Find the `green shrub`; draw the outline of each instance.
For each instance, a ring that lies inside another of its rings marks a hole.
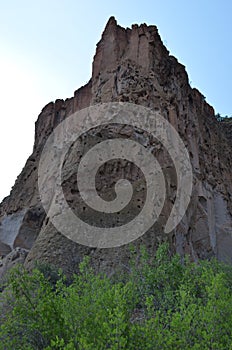
[[[142,246],[138,257],[132,250],[130,270],[113,279],[101,274],[95,274],[91,268],[87,256],[79,266],[80,273],[74,276],[71,284],[67,282],[61,272],[57,272],[52,280],[48,268],[35,269],[31,275],[21,268],[13,271],[9,277],[7,290],[4,294],[8,297],[8,312],[2,320],[0,331],[0,349],[47,349],[64,349],[68,350],[77,349],[90,350],[111,349],[153,349],[232,349],[232,296],[231,292],[232,284],[232,267],[221,264],[216,261],[202,261],[197,264],[190,262],[187,258],[183,262],[178,255],[171,257],[168,251],[168,246],[165,244],[160,246],[154,258],[149,255]]]

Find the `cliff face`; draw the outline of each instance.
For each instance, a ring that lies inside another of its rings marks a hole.
[[[76,111],[95,104],[114,101],[129,102],[147,107],[162,114],[176,129],[188,150],[193,170],[193,188],[191,200],[187,212],[178,226],[169,235],[164,235],[163,228],[173,205],[177,186],[175,169],[166,151],[159,145],[154,146],[148,135],[137,130],[121,129],[114,125],[95,129],[89,137],[96,138],[109,135],[131,138],[153,149],[153,153],[161,165],[166,178],[167,196],[160,220],[143,236],[134,243],[145,243],[150,250],[154,250],[158,242],[167,239],[171,242],[173,249],[181,254],[188,253],[193,259],[206,258],[213,255],[224,260],[232,261],[232,186],[231,127],[230,123],[225,127],[216,120],[213,108],[207,104],[203,95],[197,90],[190,87],[185,69],[167,50],[161,41],[156,26],[133,25],[131,29],[125,29],[116,24],[115,18],[110,18],[97,47],[93,63],[92,76],[88,84],[77,90],[72,98],[51,103],[44,107],[35,125],[35,142],[33,152],[27,161],[22,173],[18,177],[9,197],[2,202],[0,209],[0,256],[5,256],[17,247],[30,251],[26,260],[26,265],[31,266],[35,260],[44,260],[63,267],[66,272],[72,272],[84,254],[90,254],[96,267],[110,269],[120,262],[126,262],[128,254],[128,246],[109,249],[97,249],[85,247],[71,241],[56,231],[46,216],[41,204],[37,184],[39,158],[46,140],[57,125]],[[138,201],[143,201],[144,194],[138,181],[139,170],[134,166],[125,162],[113,162],[103,167],[98,190],[107,196],[110,192],[105,185],[112,182],[116,178],[126,175],[134,183],[137,190],[129,211],[118,216],[116,224],[122,223],[126,214],[127,220],[138,212]],[[98,215],[82,205],[73,190],[75,183],[75,171],[78,160],[84,151],[81,137],[74,151],[69,152],[68,167],[63,179],[63,184],[66,188],[68,203],[75,203],[77,212],[93,223],[98,221]],[[100,221],[105,228],[113,219],[103,215]]]

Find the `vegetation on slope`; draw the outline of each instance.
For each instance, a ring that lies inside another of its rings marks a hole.
[[[165,244],[160,246],[154,257],[149,256],[144,248],[141,248],[138,262],[138,254],[131,250],[131,265],[127,272],[122,272],[110,277],[94,273],[86,257],[79,267],[80,273],[74,276],[70,283],[60,271],[58,274],[42,267],[35,269],[31,275],[21,269],[14,270],[9,278],[7,287],[4,294],[7,295],[9,308],[2,322],[0,330],[0,349],[47,349],[64,349],[68,350],[77,349],[90,350],[105,349],[153,349],[232,349],[232,267],[221,264],[216,261],[202,261],[197,264],[190,262],[187,258],[183,262],[178,255],[170,256],[168,250],[168,246]]]

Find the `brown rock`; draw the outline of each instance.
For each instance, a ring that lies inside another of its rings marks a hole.
[[[137,246],[143,241],[152,252],[159,241],[167,239],[171,242],[173,251],[190,254],[193,260],[212,256],[231,261],[232,257],[232,187],[231,128],[225,127],[216,120],[213,109],[198,90],[190,87],[185,69],[168,51],[163,44],[155,26],[133,25],[131,30],[120,27],[114,18],[110,18],[97,47],[94,59],[92,76],[88,84],[76,91],[73,98],[65,100],[59,100],[44,107],[36,123],[34,149],[12,190],[11,195],[2,202],[0,209],[0,217],[4,227],[5,218],[23,211],[23,220],[14,238],[12,247],[18,245],[27,248],[33,246],[27,258],[26,265],[31,267],[36,259],[44,260],[62,267],[68,273],[74,271],[83,254],[90,254],[95,267],[109,271],[120,263],[125,264],[128,258],[128,246],[104,250],[88,248],[74,243],[58,233],[41,211],[38,218],[31,222],[29,213],[35,208],[41,208],[37,185],[37,176],[39,157],[45,141],[57,125],[74,112],[93,104],[114,101],[123,101],[135,103],[158,111],[175,127],[188,149],[193,169],[194,179],[192,198],[184,218],[174,231],[167,236],[163,235],[163,228],[172,208],[177,186],[175,169],[166,151],[146,135],[138,130],[99,127],[87,136],[89,146],[108,135],[120,134],[140,142],[150,149],[161,164],[167,183],[167,198],[159,221],[141,238],[136,241]],[[98,215],[85,207],[75,192],[76,168],[81,156],[86,150],[83,144],[84,136],[74,145],[67,158],[63,181],[67,192],[67,200],[77,208],[78,213],[90,222],[100,220]],[[104,186],[111,184],[120,176],[130,178],[136,188],[140,188],[139,172],[133,164],[113,162],[103,167],[97,186],[102,195],[111,198],[110,191]],[[137,213],[138,200],[143,201],[143,192],[139,190],[132,202],[130,211],[124,216],[122,212],[117,219],[102,217],[103,224],[107,225],[112,221],[116,226]],[[42,226],[42,230],[37,239],[37,234]],[[2,234],[7,231],[11,232],[8,226]]]

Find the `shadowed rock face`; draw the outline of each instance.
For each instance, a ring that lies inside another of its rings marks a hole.
[[[35,126],[35,142],[33,152],[15,183],[10,195],[2,203],[0,209],[0,255],[4,256],[14,248],[21,247],[30,250],[26,260],[26,266],[31,267],[35,260],[43,260],[61,267],[68,273],[75,271],[77,264],[84,254],[90,254],[95,268],[110,271],[120,264],[126,264],[128,257],[128,247],[105,249],[95,249],[82,246],[71,241],[59,233],[47,219],[40,203],[37,185],[37,175],[39,158],[45,141],[57,125],[74,112],[94,104],[115,101],[129,102],[147,107],[159,112],[174,126],[188,149],[193,170],[194,178],[192,197],[187,212],[179,225],[168,236],[162,232],[174,202],[177,185],[175,169],[167,153],[159,144],[155,144],[146,133],[128,128],[120,129],[114,125],[96,128],[88,136],[89,146],[99,138],[115,135],[133,139],[150,148],[161,165],[166,178],[167,198],[159,221],[142,237],[135,242],[136,246],[143,242],[153,252],[158,242],[168,239],[171,243],[173,250],[181,254],[189,253],[193,260],[215,256],[223,260],[232,260],[232,173],[231,140],[232,130],[231,123],[220,123],[216,120],[213,108],[207,104],[203,95],[197,90],[190,87],[185,69],[168,51],[163,44],[155,26],[133,25],[131,29],[118,26],[113,16],[108,22],[96,50],[93,63],[92,76],[89,83],[77,90],[71,98],[46,105],[39,116]],[[102,167],[100,174],[100,180],[96,180],[97,186],[103,197],[111,198],[112,187],[106,185],[124,176],[133,182],[136,194],[131,202],[130,210],[120,214],[114,222],[118,225],[136,215],[142,204],[144,196],[142,181],[139,171],[132,163],[115,161]],[[77,213],[91,223],[96,223],[98,219],[104,228],[109,226],[114,219],[103,216],[100,220],[98,214],[93,212],[82,203],[75,190],[76,182],[76,167],[84,151],[83,136],[75,144],[68,156],[66,169],[64,173],[63,180],[67,200]]]

